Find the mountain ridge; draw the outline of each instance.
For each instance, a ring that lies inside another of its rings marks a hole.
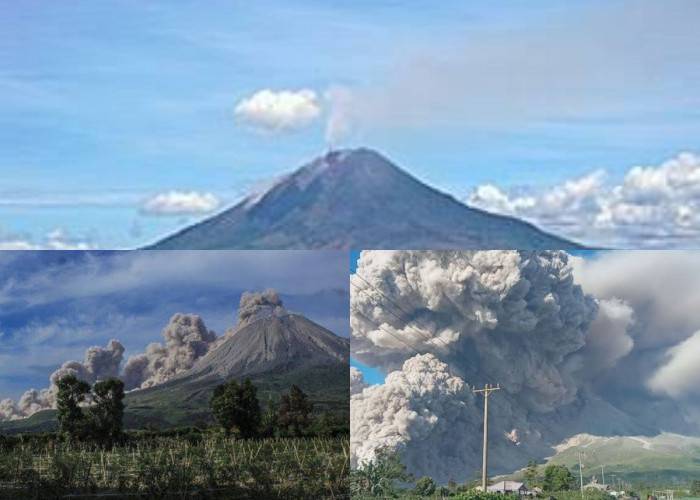
[[[470,207],[450,195],[430,187],[401,169],[379,153],[367,148],[331,151],[279,179],[268,189],[249,196],[233,206],[209,218],[184,228],[147,247],[151,249],[322,249],[382,248],[443,249],[467,248],[580,249],[582,245],[551,235],[524,221]]]

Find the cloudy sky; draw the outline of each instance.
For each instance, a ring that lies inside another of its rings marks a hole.
[[[698,241],[697,195],[700,178],[698,162],[700,127],[700,33],[696,26],[700,5],[694,0],[591,0],[552,1],[437,2],[418,0],[408,9],[398,1],[323,4],[311,1],[208,2],[170,1],[98,3],[84,0],[50,3],[29,0],[4,4],[0,25],[0,243],[5,247],[134,247],[233,203],[252,188],[309,160],[327,147],[364,145],[379,149],[415,175],[461,199],[489,209],[519,215],[571,237],[621,246],[681,244]]]
[[[143,352],[148,343],[164,341],[161,332],[175,313],[194,313],[202,317],[207,327],[221,336],[228,327],[236,324],[240,296],[243,292],[277,288],[287,309],[303,314],[339,335],[349,336],[347,265],[347,252],[245,251],[171,252],[1,252],[0,260],[0,400],[10,397],[16,401],[23,392],[31,388],[41,389],[47,387],[50,374],[68,360],[82,361],[87,347],[94,346],[106,347],[110,339],[118,339],[125,346],[124,358]]]

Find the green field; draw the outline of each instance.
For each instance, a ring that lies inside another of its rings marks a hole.
[[[213,435],[194,443],[178,438],[162,438],[103,451],[83,445],[72,445],[65,442],[45,443],[38,441],[17,444],[0,452],[0,498],[21,500],[78,497],[85,494],[93,498],[135,495],[164,498],[314,499],[348,497],[349,441],[347,437],[337,438],[278,439],[244,441]]]

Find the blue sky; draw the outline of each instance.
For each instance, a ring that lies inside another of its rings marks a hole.
[[[396,2],[319,3],[310,1],[208,2],[206,8],[192,1],[44,2],[3,2],[0,24],[0,241],[56,247],[81,242],[106,248],[123,248],[143,244],[235,201],[252,188],[313,158],[328,146],[328,121],[340,120],[347,130],[331,139],[333,147],[363,145],[377,148],[416,176],[467,201],[475,187],[493,182],[510,195],[556,186],[603,168],[612,187],[635,165],[656,166],[682,152],[697,152],[700,127],[700,37],[695,25],[699,5],[693,0],[611,0],[558,2],[554,0],[474,2]],[[236,113],[237,105],[262,91],[315,91],[315,115],[290,127],[270,130],[244,113]],[[218,203],[201,210],[143,213],[146,200],[170,191],[213,195]],[[550,227],[577,235],[560,220]],[[538,212],[518,214],[549,224]]]
[[[66,360],[82,360],[85,349],[91,346],[105,347],[111,338],[119,340],[126,348],[125,357],[142,352],[150,342],[163,342],[161,331],[175,313],[192,313],[200,315],[208,328],[222,336],[227,327],[236,325],[239,299],[243,292],[277,288],[287,309],[303,314],[339,335],[349,336],[347,252],[264,251],[66,252],[27,251],[23,252],[0,252],[0,274],[3,278],[0,287],[0,400],[10,396],[16,400],[26,389],[47,387],[50,374]]]

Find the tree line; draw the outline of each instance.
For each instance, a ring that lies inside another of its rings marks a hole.
[[[300,437],[313,434],[312,423],[312,407],[306,394],[297,385],[292,385],[288,393],[282,394],[277,403],[269,396],[264,411],[257,396],[257,387],[247,378],[241,383],[234,380],[218,385],[214,390],[210,405],[215,420],[227,436],[235,432],[243,438],[266,437]]]
[[[325,416],[321,416],[319,421],[313,419],[311,406],[308,396],[295,384],[275,402],[270,394],[263,410],[257,395],[259,389],[247,378],[240,382],[232,380],[216,386],[210,401],[210,407],[215,422],[227,437],[233,435],[245,439],[268,437],[301,437],[323,433],[324,428],[330,427],[325,421]],[[111,446],[124,439],[123,423],[124,411],[124,384],[120,379],[112,377],[97,382],[93,385],[71,374],[57,380],[57,401],[59,433],[67,439],[73,441],[90,441],[106,446]]]

